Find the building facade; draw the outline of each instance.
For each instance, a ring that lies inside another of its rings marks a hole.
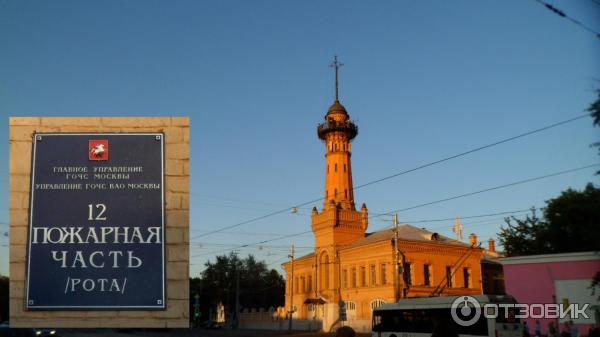
[[[351,158],[353,141],[359,130],[337,97],[337,62],[333,62],[336,69],[336,99],[317,129],[318,136],[325,144],[325,180],[324,201],[322,209],[312,208],[312,229],[315,240],[315,251],[284,264],[286,276],[286,308],[295,321],[318,320],[323,330],[328,331],[340,325],[340,304],[346,308],[346,319],[343,324],[351,326],[360,331],[370,331],[372,309],[384,303],[391,303],[403,298],[482,293],[481,261],[483,250],[477,246],[476,237],[472,235],[468,244],[407,224],[368,233],[369,213],[365,203],[357,210],[353,190]]]
[[[579,316],[574,318],[568,317],[554,319],[541,317],[526,319],[531,334],[535,334],[535,321],[539,319],[542,335],[548,334],[548,324],[552,323],[562,331],[566,329],[565,322],[572,321],[576,325],[581,335],[587,335],[591,327],[600,325],[600,301],[598,297],[600,287],[591,288],[592,281],[596,273],[600,272],[600,252],[577,252],[570,253],[535,255],[512,257],[500,259],[504,269],[506,291],[513,296],[521,304],[562,304],[565,308],[576,303],[581,308],[588,304],[585,310],[587,317]]]

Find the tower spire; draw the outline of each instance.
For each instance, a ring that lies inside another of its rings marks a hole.
[[[338,76],[339,68],[344,65],[344,64],[338,61],[337,56],[338,55],[334,55],[334,60],[330,66],[331,68],[332,66],[335,70],[335,101],[338,102],[339,100],[339,85]]]
[[[335,100],[328,110],[322,122],[317,127],[317,135],[323,142],[325,149],[325,182],[323,207],[321,212],[314,208],[311,215],[313,233],[315,234],[315,244],[320,254],[319,261],[324,264],[319,268],[329,269],[326,265],[329,261],[327,255],[321,255],[322,248],[327,248],[327,252],[335,252],[339,246],[349,244],[365,237],[365,232],[368,227],[368,210],[365,204],[358,211],[355,204],[351,162],[352,140],[358,135],[358,127],[351,119],[345,108],[339,101],[339,69],[342,65],[335,54],[331,66],[335,71]],[[322,283],[319,291],[331,300],[340,294],[331,292],[335,288]],[[321,275],[325,275],[323,269],[320,270]]]

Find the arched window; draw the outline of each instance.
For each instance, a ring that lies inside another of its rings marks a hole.
[[[343,167],[345,173],[347,171],[347,167],[345,163]]]
[[[321,256],[320,263],[320,281],[321,289],[325,290],[329,288],[329,260],[328,256],[326,252],[323,252]]]
[[[373,310],[378,307],[386,303],[384,300],[380,299],[376,299],[371,302],[371,309]]]
[[[348,191],[349,190],[345,189],[345,198],[348,199]]]
[[[337,172],[337,163],[335,163],[334,166],[334,171]]]
[[[337,193],[338,195],[337,189],[334,189],[334,198],[337,198]]]
[[[347,311],[348,310],[356,310],[356,303],[351,301],[347,301],[346,304]]]

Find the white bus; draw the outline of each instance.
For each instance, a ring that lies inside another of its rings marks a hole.
[[[523,333],[522,322],[515,315],[519,309],[498,306],[497,318],[486,318],[483,314],[483,305],[488,304],[517,304],[512,296],[475,295],[471,296],[481,305],[481,315],[468,326],[460,325],[453,320],[451,311],[452,303],[457,299],[466,296],[451,296],[403,299],[397,303],[385,304],[374,309],[372,321],[372,337],[430,337],[436,325],[444,326],[444,330],[453,330],[461,337],[478,337],[482,336],[495,337],[522,337]],[[475,312],[474,308],[462,319],[466,321],[475,318]],[[505,309],[508,310],[508,319],[505,313]],[[459,311],[463,307],[459,305]]]

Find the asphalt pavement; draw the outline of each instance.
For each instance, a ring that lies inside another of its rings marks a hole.
[[[217,330],[193,329],[58,329],[57,331],[60,337],[161,337],[165,336],[168,337],[264,337],[276,336],[281,337],[333,337],[334,333],[324,333],[294,332],[290,334],[286,332],[258,330],[227,330],[223,329]],[[370,334],[357,334],[357,337],[365,337],[370,336]]]

